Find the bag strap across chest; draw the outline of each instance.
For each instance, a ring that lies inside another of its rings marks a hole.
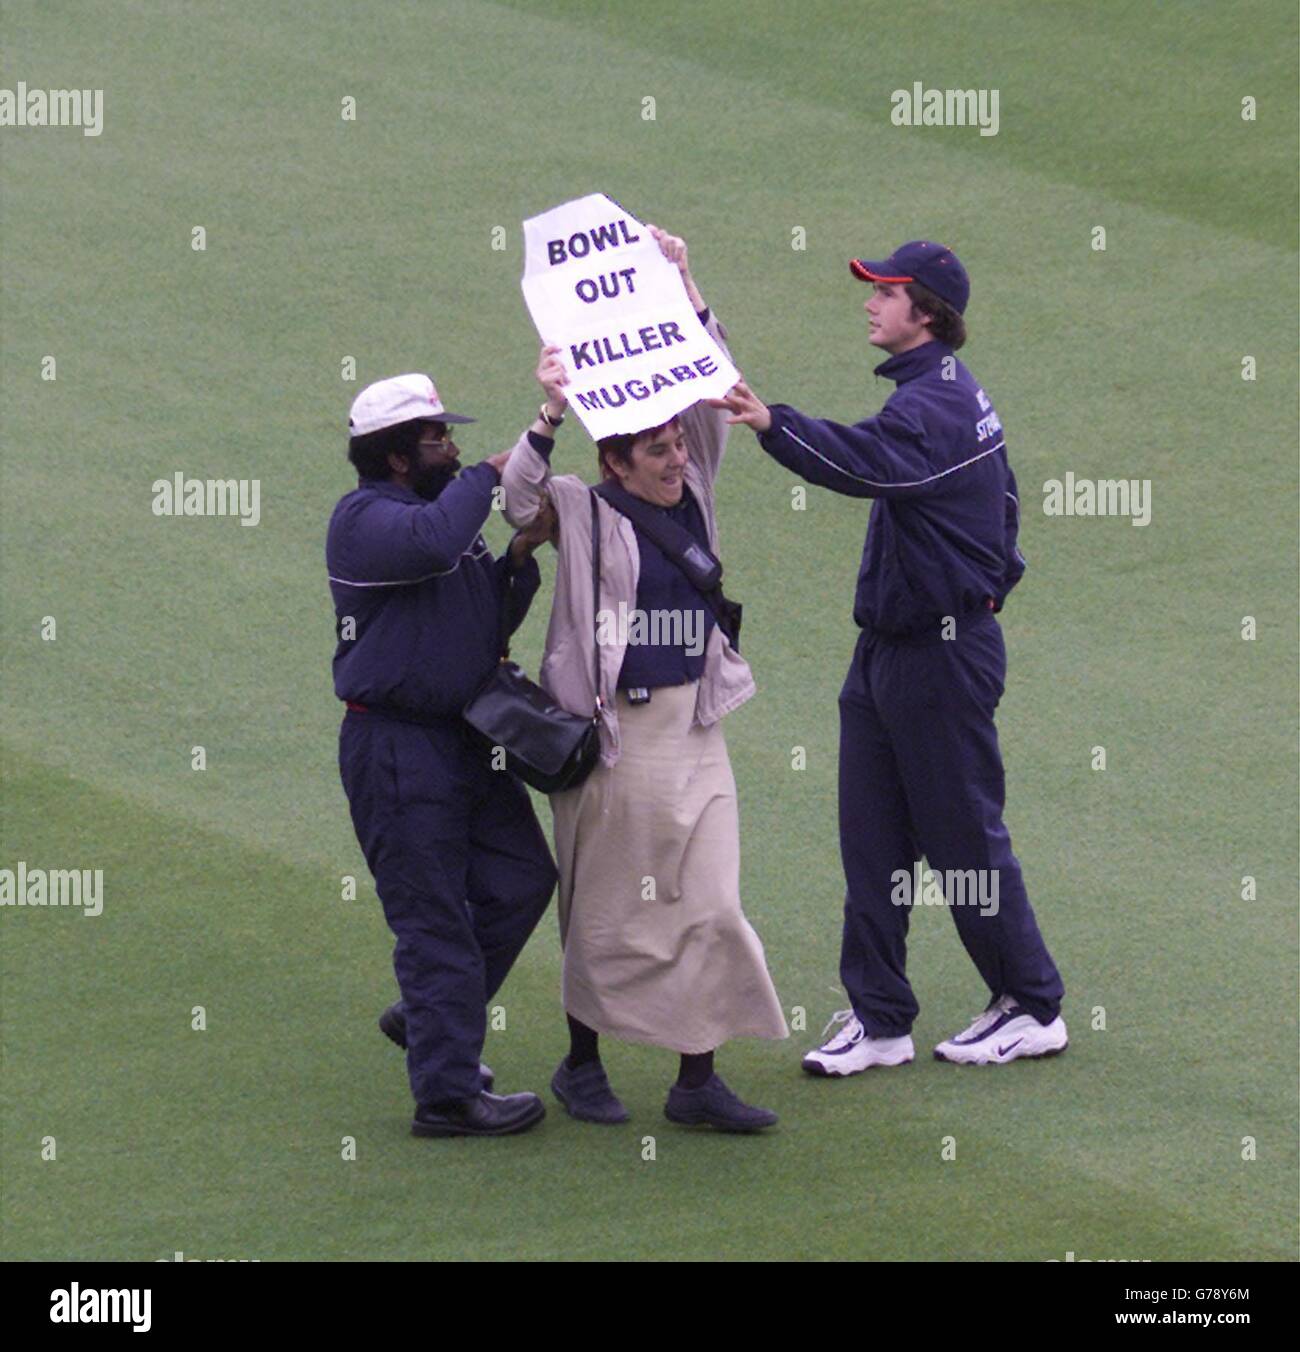
[[[630,493],[619,484],[608,480],[590,490],[631,521],[636,528],[658,547],[667,559],[677,567],[701,595],[733,647],[739,652],[740,605],[725,598],[721,584],[723,569],[721,561],[688,530],[648,502]]]

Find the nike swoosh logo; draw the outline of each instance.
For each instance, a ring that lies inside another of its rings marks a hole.
[[[999,1046],[997,1049],[997,1054],[1002,1057],[1012,1050],[1021,1043],[1025,1039],[1021,1038],[1006,1046]]]

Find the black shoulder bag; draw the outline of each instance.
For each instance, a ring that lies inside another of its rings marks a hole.
[[[466,705],[462,715],[477,741],[491,752],[499,747],[505,750],[507,768],[540,792],[552,793],[575,787],[587,779],[599,756],[600,651],[594,627],[596,711],[590,717],[575,715],[564,710],[509,657],[505,601],[500,616],[500,661],[487,681]],[[592,518],[593,616],[599,612],[600,545],[597,506],[594,495],[590,499]]]
[[[628,492],[621,485],[608,480],[592,490],[618,511],[629,518],[683,573],[709,606],[718,625],[735,651],[740,653],[739,638],[743,609],[740,603],[729,600],[723,593],[721,585],[723,570],[721,561],[689,532],[646,501]]]

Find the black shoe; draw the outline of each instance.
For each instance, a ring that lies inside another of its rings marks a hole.
[[[709,1125],[718,1130],[729,1132],[754,1132],[776,1124],[779,1117],[772,1111],[746,1105],[728,1088],[718,1075],[714,1073],[704,1085],[694,1089],[687,1089],[675,1083],[670,1089],[664,1112],[668,1120],[685,1125]]]
[[[400,1001],[386,1008],[378,1020],[380,1030],[401,1049],[407,1048],[406,1021],[402,1004]],[[479,1065],[483,1091],[491,1091],[495,1082],[494,1071],[484,1063]]]
[[[613,1091],[599,1059],[571,1068],[566,1057],[560,1064],[551,1082],[551,1091],[571,1116],[579,1120],[603,1124],[620,1124],[629,1121],[629,1113]]]
[[[412,1125],[412,1135],[426,1137],[471,1136],[498,1136],[523,1132],[540,1122],[545,1115],[545,1106],[538,1096],[528,1092],[502,1096],[484,1092],[473,1098],[423,1106],[417,1109]]]

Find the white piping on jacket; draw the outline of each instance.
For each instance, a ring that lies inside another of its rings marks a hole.
[[[476,552],[465,550],[450,569],[431,573],[415,578],[390,581],[366,582],[357,582],[328,575],[328,581],[341,585],[358,588],[372,588],[393,587],[413,585],[436,578],[448,576],[455,572],[464,558],[477,559],[490,552],[484,543],[484,547]]]
[[[790,438],[826,464],[846,477],[869,486],[885,488],[905,488],[919,486],[932,482],[969,465],[1005,447],[1004,441],[957,465],[921,480],[897,483],[874,481],[851,473],[827,458],[793,432],[789,427],[782,429]]]

